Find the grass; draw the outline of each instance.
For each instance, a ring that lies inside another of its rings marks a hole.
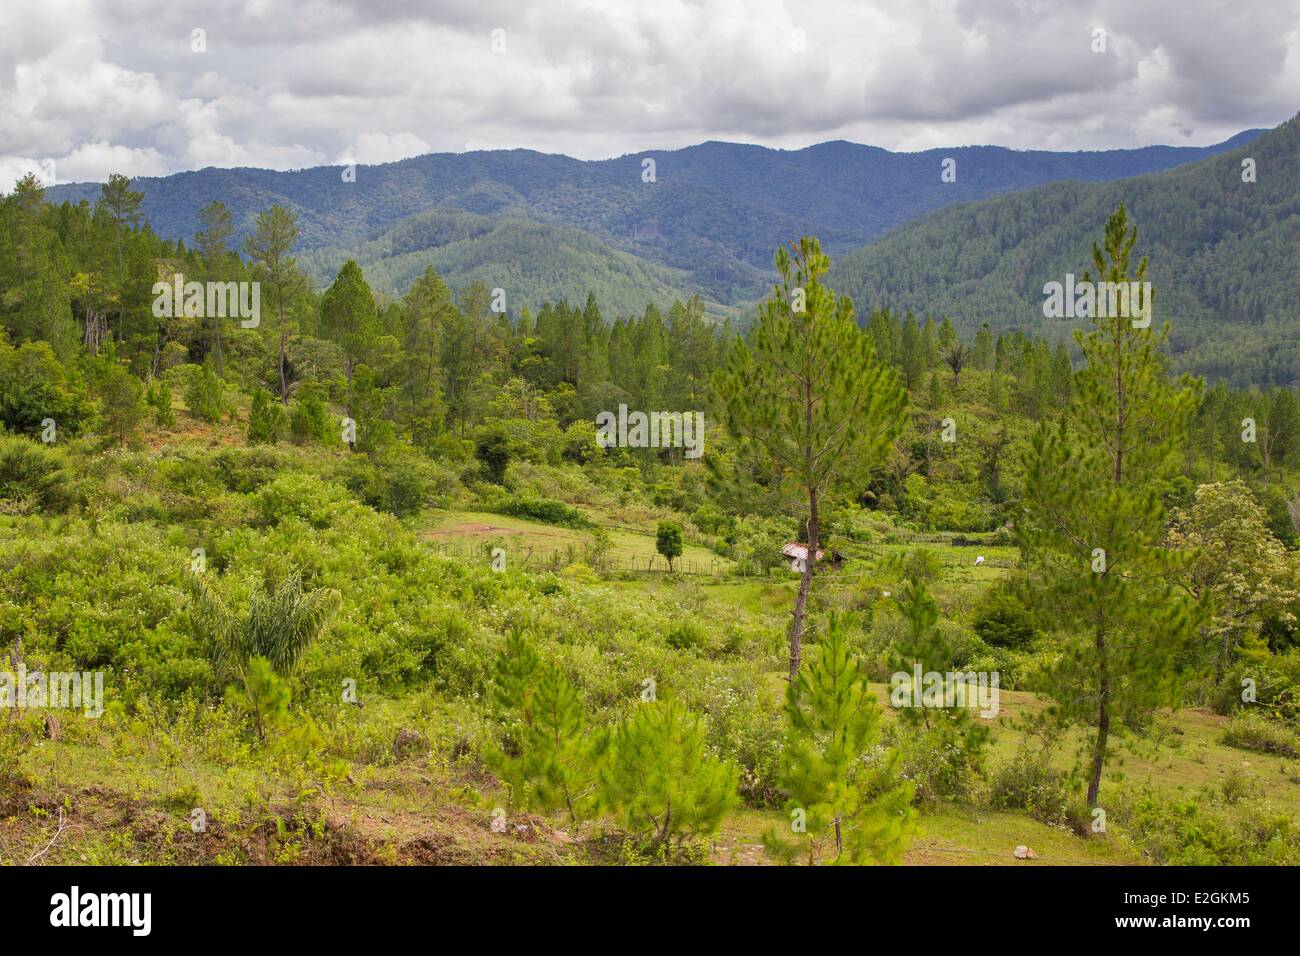
[[[581,561],[583,552],[591,542],[591,532],[549,525],[505,515],[473,511],[452,510],[426,513],[419,537],[437,546],[466,547],[471,550],[498,545],[506,549],[508,563],[514,555],[522,560],[541,561],[557,554],[566,559],[571,553],[574,561]],[[610,545],[609,557],[614,570],[666,570],[666,561],[657,553],[655,535],[615,527],[609,531]],[[731,570],[733,562],[703,547],[686,543],[677,564],[695,572],[724,574]]]

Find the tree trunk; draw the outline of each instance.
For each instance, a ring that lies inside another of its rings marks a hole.
[[[808,524],[807,556],[794,609],[790,640],[789,679],[792,683],[796,679],[801,660],[801,648],[807,601],[815,569],[819,535],[819,507],[816,487],[809,489],[810,518]]]
[[[1106,664],[1106,650],[1104,633],[1099,627],[1095,641],[1099,660],[1098,732],[1094,747],[1091,772],[1087,795],[1087,804],[1089,808],[1096,808],[1105,757],[1109,728],[1109,677]]]

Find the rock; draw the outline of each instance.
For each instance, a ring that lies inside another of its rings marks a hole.
[[[1036,859],[1038,855],[1031,849],[1024,845],[1018,845],[1014,851],[1014,856],[1019,859]]]
[[[395,758],[400,761],[427,753],[429,749],[429,743],[427,737],[417,731],[404,728],[398,731],[393,744],[393,750]]]
[[[54,741],[58,741],[61,737],[61,723],[57,717],[51,714],[47,714],[45,718],[44,729],[44,733],[47,738]]]

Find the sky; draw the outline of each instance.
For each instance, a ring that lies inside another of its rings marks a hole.
[[[839,138],[900,151],[983,144],[1059,150],[1214,144],[1244,129],[1275,126],[1300,110],[1300,0],[642,0],[379,0],[357,3],[326,0],[44,0],[5,12],[0,37],[0,191],[29,170],[56,182],[102,180],[115,171],[142,177],[213,166],[287,169],[345,163],[383,163],[425,153],[520,147],[590,159],[723,140],[792,149]]]

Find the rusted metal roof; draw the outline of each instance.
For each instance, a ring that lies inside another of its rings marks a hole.
[[[795,542],[789,542],[783,546],[781,553],[787,557],[799,560],[806,560],[808,555],[808,548],[806,544]],[[816,561],[822,561],[825,557],[825,550],[820,548],[817,551]]]

